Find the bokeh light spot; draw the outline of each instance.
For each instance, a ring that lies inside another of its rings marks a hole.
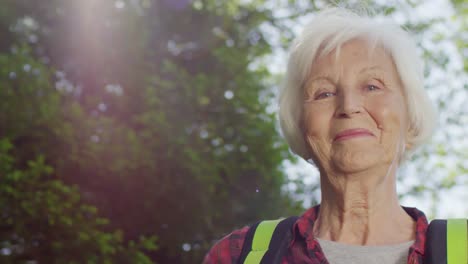
[[[226,92],[225,90],[224,97],[229,100],[233,98],[234,97],[234,93],[230,90],[227,90]]]
[[[185,243],[182,245],[182,249],[185,251],[190,251],[191,249],[191,245],[187,243]]]
[[[115,6],[117,9],[121,9],[125,7],[125,2],[120,0],[119,0],[115,2]]]

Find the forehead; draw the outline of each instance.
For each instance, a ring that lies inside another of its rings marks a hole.
[[[397,72],[391,56],[382,45],[371,45],[368,40],[358,39],[354,39],[339,46],[327,53],[321,52],[313,62],[310,73],[310,77],[324,74],[329,75],[343,72],[344,71],[361,71],[362,69],[369,68],[375,71],[382,71],[386,74],[392,74],[397,75]]]

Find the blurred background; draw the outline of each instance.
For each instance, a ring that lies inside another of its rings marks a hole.
[[[0,13],[0,263],[200,263],[205,253],[215,241],[234,229],[259,220],[299,214],[319,201],[318,177],[315,168],[291,154],[280,135],[276,115],[276,96],[284,73],[287,48],[304,24],[319,10],[338,1],[273,0],[2,0]],[[468,216],[468,95],[468,4],[465,0],[383,1],[345,1],[348,6],[358,5],[375,10],[376,19],[390,18],[412,32],[426,63],[426,87],[439,111],[438,127],[431,142],[419,150],[399,171],[399,191],[403,204],[420,208],[431,218],[464,217]]]

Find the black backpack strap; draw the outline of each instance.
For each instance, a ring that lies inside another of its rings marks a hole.
[[[447,221],[445,220],[435,219],[429,224],[428,229],[426,235],[425,258],[425,263],[430,264],[447,264]]]
[[[245,238],[240,256],[238,260],[238,264],[242,264],[244,263],[247,256],[250,252],[252,248],[252,244],[254,235],[258,225],[263,221],[260,221],[250,226]]]
[[[432,221],[429,226],[426,235],[425,263],[430,264],[449,264],[468,263],[468,219],[457,219],[439,220],[438,219]]]
[[[272,236],[267,250],[263,256],[260,262],[262,264],[267,264],[280,263],[281,259],[284,254],[289,242],[291,239],[291,233],[293,225],[297,221],[298,217],[289,217],[279,222],[275,228]],[[246,235],[240,257],[239,256],[238,264],[244,264],[247,257],[252,250],[252,243],[258,226],[262,221],[256,223],[250,227]]]
[[[261,264],[271,264],[280,263],[283,256],[286,252],[287,248],[292,237],[292,229],[294,225],[298,218],[297,216],[293,216],[285,219],[279,223],[275,230],[275,231],[270,242],[269,248],[262,259]]]

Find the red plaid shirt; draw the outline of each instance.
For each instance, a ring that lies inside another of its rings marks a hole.
[[[317,218],[319,210],[319,205],[306,211],[295,223],[293,227],[293,238],[286,253],[283,257],[282,264],[293,263],[322,264],[329,264],[318,242],[314,237],[312,233],[314,222]],[[249,228],[248,226],[235,231],[223,238],[215,244],[205,257],[203,264],[237,264],[241,252],[245,237]],[[415,241],[409,250],[408,260],[408,264],[422,264],[423,262],[426,229],[428,225],[427,220],[424,213],[415,208],[402,207],[416,222],[416,237]]]

